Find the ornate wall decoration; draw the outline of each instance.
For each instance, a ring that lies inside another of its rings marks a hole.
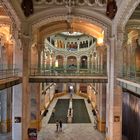
[[[111,19],[113,19],[115,16],[117,11],[117,7],[116,2],[115,0],[108,0],[106,12],[106,15]]]
[[[107,5],[106,4],[106,0],[34,0],[35,5],[40,5],[47,4],[52,5],[50,4],[61,5],[65,5],[69,3],[71,3],[71,5],[76,6],[86,6],[84,5],[93,6],[97,6],[97,5],[102,7],[103,6]]]

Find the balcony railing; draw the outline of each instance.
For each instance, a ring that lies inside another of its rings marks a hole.
[[[30,68],[30,76],[94,76],[107,75],[106,72],[106,68],[105,68],[102,66],[96,65],[96,68],[94,65],[93,68],[89,68],[89,69],[86,67],[82,67],[80,66],[78,70],[77,66],[72,66],[74,67],[69,66],[59,67],[33,67]]]
[[[0,69],[0,80],[13,77],[18,76],[18,74],[19,70],[17,69]]]
[[[0,67],[0,80],[13,77],[18,76],[19,70],[17,67],[16,69],[16,65],[9,65],[1,64]]]

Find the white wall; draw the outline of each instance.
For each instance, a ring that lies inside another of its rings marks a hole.
[[[22,84],[20,84],[13,87],[13,96],[12,111],[12,140],[22,140],[22,127],[21,123],[20,123],[15,123],[15,117],[21,117],[21,121],[22,123]]]

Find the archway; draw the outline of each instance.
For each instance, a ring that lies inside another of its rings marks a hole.
[[[81,66],[80,68],[83,69],[87,69],[88,68],[87,63],[87,56],[82,56],[81,59],[81,64],[80,62]]]
[[[60,55],[56,56],[56,58],[55,67],[62,68],[63,68],[64,64],[64,60],[63,56]]]
[[[77,68],[77,60],[75,56],[69,56],[67,59],[67,68],[69,69],[73,69],[73,70]]]

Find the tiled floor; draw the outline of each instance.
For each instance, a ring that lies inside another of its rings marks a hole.
[[[38,135],[38,140],[103,140],[105,139],[104,134],[102,134],[96,130],[94,128],[94,121],[93,112],[92,114],[90,103],[89,105],[85,99],[85,101],[88,111],[91,121],[91,123],[79,124],[63,124],[63,131],[61,132],[56,132],[56,125],[54,124],[48,124],[48,121],[50,117],[52,110],[55,105],[57,101],[57,99],[55,99],[53,103],[51,105],[49,109],[49,111],[47,115],[43,120],[42,123],[42,128]],[[73,98],[78,99],[84,98],[75,95]],[[69,98],[69,96],[63,96],[65,97],[60,97],[63,98]]]

